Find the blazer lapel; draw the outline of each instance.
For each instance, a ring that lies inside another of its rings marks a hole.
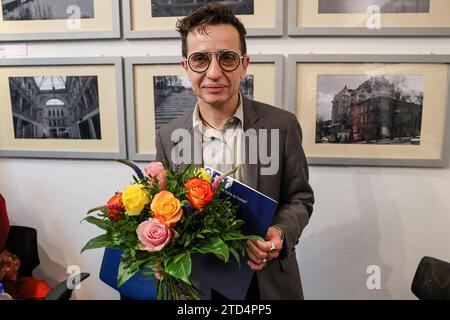
[[[193,125],[193,110],[184,116],[180,125],[180,128],[183,128],[187,130],[189,134],[190,144],[190,161],[181,165],[184,168],[186,165],[191,164],[195,166],[203,166],[202,143],[202,139],[201,135],[198,130],[194,130]],[[171,154],[173,146],[168,149],[170,150],[169,155]]]
[[[253,188],[257,190],[258,189],[259,163],[258,155],[256,155],[257,163],[255,164],[249,163],[251,158],[247,155],[250,155],[251,150],[255,151],[254,145],[250,150],[250,143],[247,141],[245,144],[245,163],[243,166],[244,179],[244,183]],[[243,99],[244,119],[244,133],[247,135],[252,135],[256,134],[256,139],[258,136],[258,131],[260,128],[258,120],[259,118],[257,114],[256,110],[252,101],[244,97]]]

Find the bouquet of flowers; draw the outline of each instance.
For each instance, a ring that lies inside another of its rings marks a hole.
[[[154,275],[158,299],[199,299],[198,295],[190,280],[192,261],[191,254],[213,254],[226,263],[231,255],[239,262],[247,250],[246,239],[262,240],[259,236],[244,236],[239,229],[245,222],[236,218],[236,207],[229,201],[220,196],[224,188],[224,178],[228,173],[211,181],[211,176],[202,168],[196,168],[190,165],[181,170],[177,167],[172,168],[166,163],[152,162],[145,167],[143,171],[135,164],[126,160],[116,160],[131,167],[134,171],[133,182],[110,198],[106,205],[91,209],[83,220],[93,224],[106,231],[106,233],[89,240],[82,250],[106,247],[122,249],[123,251],[118,271],[118,287],[123,284],[139,271],[146,275]],[[98,212],[97,216],[91,215],[92,212]]]

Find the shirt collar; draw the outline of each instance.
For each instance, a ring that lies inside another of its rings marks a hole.
[[[198,128],[202,133],[203,131],[203,123],[200,117],[199,110],[199,106],[198,102],[197,102],[194,109],[193,116],[193,129]],[[232,117],[236,117],[240,122],[243,129],[244,127],[244,119],[243,104],[243,100],[241,92],[239,92],[239,103],[238,107]]]

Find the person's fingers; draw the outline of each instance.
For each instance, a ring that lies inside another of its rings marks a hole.
[[[257,264],[250,260],[247,260],[247,263],[252,270],[257,271],[261,270],[265,267],[265,263],[259,264]]]
[[[271,246],[271,244],[266,241],[262,241],[258,240],[256,241],[252,241],[253,244],[260,250],[264,252],[267,252]]]
[[[259,246],[252,241],[248,241],[248,247],[251,252],[258,258],[262,260],[263,259],[267,258],[267,250],[261,249],[260,246]],[[258,241],[261,243],[263,242]]]
[[[249,259],[253,261],[256,264],[261,264],[265,261],[263,260],[268,258],[261,258],[257,256],[252,252],[249,249],[247,252]]]

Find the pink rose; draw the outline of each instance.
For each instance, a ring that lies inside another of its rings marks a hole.
[[[165,180],[167,172],[164,168],[163,164],[160,162],[152,162],[144,168],[144,172],[146,176],[150,179],[150,183],[152,183],[153,179],[156,178],[159,184],[160,188],[164,190],[166,186]]]
[[[138,227],[136,231],[138,237],[141,242],[140,250],[145,250],[150,252],[159,251],[169,242],[172,236],[172,232],[163,224],[159,220],[154,218],[151,218],[146,221],[142,222]]]

